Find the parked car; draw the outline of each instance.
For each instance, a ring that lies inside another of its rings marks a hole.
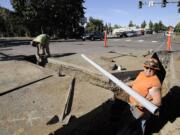
[[[88,39],[88,40],[92,40],[93,41],[98,39],[99,40],[103,40],[104,36],[103,33],[99,32],[91,32],[93,33],[88,33],[83,36],[82,37],[83,42],[84,41]]]
[[[127,31],[124,33],[124,37],[132,37],[137,36],[137,32],[135,31]]]
[[[153,34],[153,30],[149,29],[147,31],[146,29],[146,34]]]

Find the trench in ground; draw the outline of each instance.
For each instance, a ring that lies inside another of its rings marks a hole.
[[[109,80],[100,75],[96,75],[87,71],[81,70],[80,68],[76,68],[71,66],[49,63],[44,67],[56,72],[60,77],[68,76],[72,76],[76,78],[79,82],[84,81],[99,87],[101,87],[114,92],[114,94],[118,100],[110,99],[109,99],[101,105],[84,115],[78,118],[74,118],[66,125],[51,133],[55,135],[62,134],[96,134],[113,134],[113,133],[118,131],[121,125],[120,121],[122,121],[120,116],[124,114],[123,119],[128,118],[124,125],[127,125],[128,121],[131,121],[128,115],[123,113],[127,112],[126,111],[122,112],[122,110],[126,110],[127,104],[128,95]],[[133,80],[140,71],[141,70],[136,70],[138,71],[117,72],[113,73],[116,77],[123,81],[129,80]],[[169,56],[162,52],[159,52],[159,55],[164,67],[168,67],[169,60]],[[168,89],[168,75],[163,84],[163,90],[162,88],[163,93],[167,93]],[[35,63],[34,58],[29,58],[25,60],[27,60],[32,62]],[[140,132],[138,127],[137,125],[135,129],[133,128],[137,133]],[[128,127],[130,132],[132,127]],[[159,131],[155,131],[160,134],[160,128]],[[154,131],[149,130],[149,133]],[[125,127],[121,127],[120,129],[122,129]],[[124,132],[120,130],[119,132]]]

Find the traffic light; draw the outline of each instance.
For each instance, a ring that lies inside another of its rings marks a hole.
[[[162,0],[162,4],[161,7],[166,7],[167,2],[168,4],[167,0]]]
[[[178,5],[177,6],[179,7],[178,11],[180,14],[180,0],[178,1]]]
[[[139,3],[139,8],[142,8],[143,2],[140,0]]]

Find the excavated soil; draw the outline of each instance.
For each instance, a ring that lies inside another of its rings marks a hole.
[[[0,130],[2,135],[6,135],[10,134],[15,135],[27,134],[38,135],[43,134],[66,135],[77,135],[81,134],[86,135],[99,135],[101,134],[106,135],[118,133],[119,134],[123,134],[128,131],[131,134],[141,134],[141,129],[137,123],[134,120],[129,110],[127,102],[128,95],[111,82],[85,61],[81,57],[78,53],[73,56],[68,56],[60,58],[56,57],[48,59],[49,62],[45,68],[39,67],[28,62],[18,61],[10,61],[2,63],[0,70],[1,75],[1,89],[0,106],[1,110],[0,119]],[[107,53],[98,56],[96,55],[89,55],[90,58],[123,81],[128,81],[135,78],[138,72],[142,70],[142,63],[147,58],[137,54],[127,54]],[[71,82],[75,76],[75,83],[73,95],[73,100],[69,115],[70,117],[69,122],[64,123],[60,121],[65,107]],[[164,82],[162,91],[164,97],[168,91],[168,74]],[[169,59],[162,53],[160,59],[164,61],[163,64],[168,68],[168,63]],[[112,63],[122,67],[122,70],[112,70]],[[58,120],[52,124],[47,124],[54,116],[58,117]],[[151,130],[149,133],[153,133]]]

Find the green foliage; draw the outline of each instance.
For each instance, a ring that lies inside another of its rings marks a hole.
[[[115,29],[116,28],[121,28],[121,26],[120,26],[116,24],[115,24],[113,28]]]
[[[132,20],[130,21],[128,26],[131,27],[133,27],[134,26]]]
[[[24,36],[26,32],[25,32],[26,30],[24,26],[22,25],[21,18],[17,16],[14,12],[7,10],[9,9],[1,8],[0,6],[0,27],[1,25],[0,30],[0,36]]]
[[[180,32],[180,22],[176,24],[175,29],[176,32]]]
[[[96,31],[101,32],[103,32],[104,26],[103,21],[98,19],[93,19],[95,18],[91,17],[90,16],[89,21],[87,24],[85,31],[89,33],[90,32]]]
[[[111,23],[109,23],[107,29],[107,33],[110,34],[108,33],[112,34],[113,29],[111,25]]]
[[[159,25],[160,24],[156,23],[154,25],[154,31],[158,33],[159,31]]]
[[[145,19],[141,25],[141,28],[145,28],[146,26],[147,25]]]
[[[47,33],[47,34],[56,36],[61,37],[67,37],[76,36],[81,34],[83,30],[81,29],[83,28],[80,23],[81,18],[85,17],[84,16],[84,8],[83,6],[84,0],[11,0],[11,2],[15,11],[22,19],[23,23],[28,29],[30,33],[30,35],[34,36],[39,34],[40,33]]]
[[[153,24],[151,20],[150,19],[149,25],[149,29],[153,29]]]
[[[162,31],[166,31],[167,29],[167,27],[161,22],[163,21],[159,21],[159,23],[155,23],[154,26],[154,31],[158,33],[158,32]]]

